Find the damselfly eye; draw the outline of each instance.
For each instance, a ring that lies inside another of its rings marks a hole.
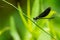
[[[49,6],[47,9],[35,18],[32,19],[36,20],[43,17],[47,16],[51,10],[51,8]]]

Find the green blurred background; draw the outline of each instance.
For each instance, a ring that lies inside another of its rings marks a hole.
[[[0,40],[56,40],[54,39],[59,40],[60,40],[60,0],[5,0],[8,2],[14,5],[17,9],[14,8],[14,7],[7,3],[2,0],[0,0]],[[50,7],[51,7],[51,11],[47,17],[51,17],[54,16],[54,18],[52,19],[39,19],[36,21],[32,20],[35,22],[42,28],[46,31],[47,32],[45,32],[37,26],[30,20],[27,18],[25,17],[27,16],[31,19],[35,18],[37,16],[41,13],[47,8]],[[51,35],[52,35],[54,38],[52,38]],[[26,16],[23,15],[26,14]],[[48,34],[46,33],[50,33]],[[50,36],[49,34],[50,34],[51,34]]]

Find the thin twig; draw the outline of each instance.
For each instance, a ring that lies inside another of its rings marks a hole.
[[[35,22],[25,14],[23,12],[23,15],[29,19],[31,21],[39,28],[47,34],[49,35],[56,40],[52,35],[47,32],[42,28]],[[4,0],[1,0],[10,5],[19,11],[17,7],[10,3]]]

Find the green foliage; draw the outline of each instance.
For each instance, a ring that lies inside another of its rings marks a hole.
[[[60,14],[59,14],[60,12],[59,8],[60,10],[59,6],[60,8],[59,4],[59,0],[54,1],[56,0],[25,0],[27,1],[23,0],[18,0],[20,1],[16,0],[0,0],[0,5],[1,3],[0,8],[0,20],[1,18],[0,23],[0,40],[60,40]],[[48,16],[44,17],[44,18],[48,17],[47,18],[54,16],[54,18],[52,19],[39,19],[35,21],[35,20],[32,19],[34,18],[44,11],[47,7],[48,8],[49,7],[51,7],[51,10]]]

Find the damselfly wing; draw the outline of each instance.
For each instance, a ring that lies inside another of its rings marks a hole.
[[[32,19],[36,20],[40,18],[43,18],[44,17],[48,15],[51,10],[51,8],[49,6],[47,9],[35,18]],[[46,18],[44,18],[44,19],[45,19]]]

